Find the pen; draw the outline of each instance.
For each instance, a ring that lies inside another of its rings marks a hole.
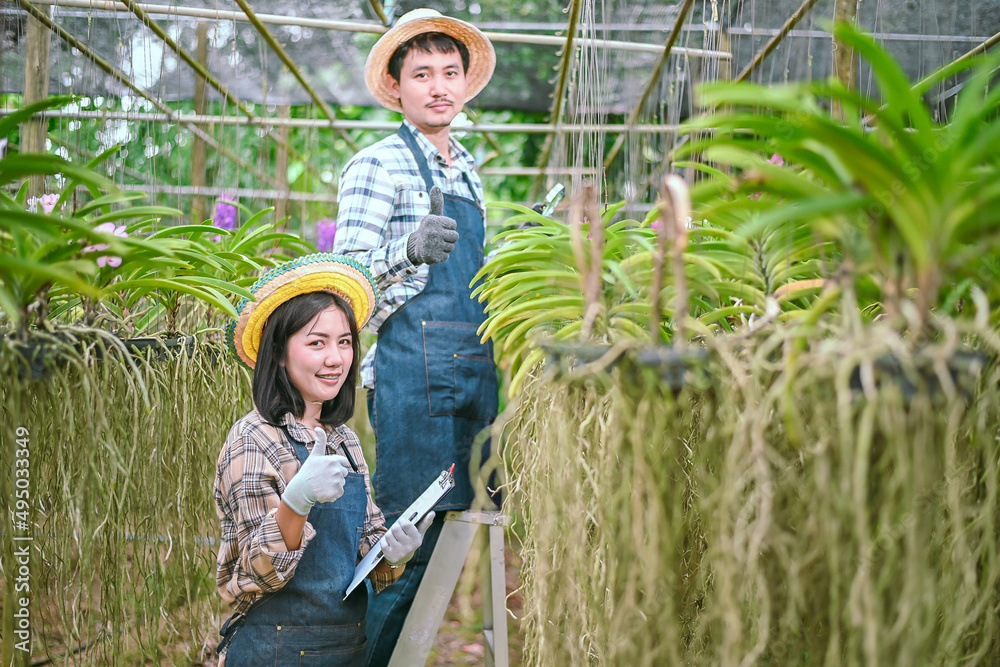
[[[354,460],[347,447],[346,441],[341,442],[341,447],[349,462],[354,473],[358,473],[359,472]]]

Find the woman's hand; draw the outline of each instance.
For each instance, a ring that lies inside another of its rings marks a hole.
[[[385,560],[392,566],[401,565],[409,560],[417,549],[421,546],[424,535],[434,519],[436,513],[432,511],[417,525],[400,518],[383,536],[380,542]]]
[[[301,516],[307,516],[316,502],[334,502],[343,495],[349,462],[345,457],[338,455],[325,455],[327,439],[324,429],[315,428],[316,439],[310,454],[299,470],[286,487],[282,500],[290,509]]]

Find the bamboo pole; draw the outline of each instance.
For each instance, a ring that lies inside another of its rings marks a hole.
[[[854,56],[853,49],[834,36],[833,45],[833,74],[847,90],[853,90],[855,77]],[[836,0],[834,15],[835,22],[852,23],[856,21],[857,7],[858,0]],[[831,111],[834,118],[842,119],[843,111],[838,101],[834,99]]]
[[[914,88],[921,88],[926,85],[928,81],[932,80],[943,71],[975,56],[982,54],[1000,42],[1000,31],[961,56],[939,68],[916,83]]]
[[[986,52],[990,48],[1000,42],[1000,33],[997,33],[961,56],[939,68],[911,86],[911,90],[920,90],[924,88],[928,82],[938,77],[940,73],[950,68],[963,61]],[[873,120],[875,113],[865,115],[862,122],[865,126]],[[885,105],[882,105],[881,109],[885,109]]]
[[[676,20],[664,46],[661,56],[650,77],[638,103],[633,109],[626,126],[634,125],[646,104],[652,91],[659,83],[663,69],[685,22],[694,0],[684,0]],[[616,140],[605,159],[603,165],[607,170],[617,156],[627,137],[627,131],[618,136]]]
[[[279,184],[279,189],[288,192],[288,152],[283,146],[279,145],[277,149],[274,171]],[[278,198],[275,203],[275,221],[281,221],[286,217],[288,210],[288,199],[286,195]],[[290,106],[283,105],[278,108],[279,117],[286,118],[290,116]],[[288,126],[282,126],[279,131],[287,141],[288,135]]]
[[[256,14],[263,23],[277,25],[291,25],[319,29],[381,34],[387,31],[386,27],[371,23],[265,14]],[[247,22],[247,18],[242,12],[140,3],[141,7],[149,14]],[[567,37],[509,32],[483,31],[492,42],[503,43],[515,43],[562,47],[567,43]],[[584,38],[578,38],[574,41],[579,45],[585,45],[625,51],[661,53],[664,47],[656,44]],[[35,0],[40,4],[110,11],[122,11],[117,0]],[[674,47],[674,53],[694,57],[733,59],[730,52],[682,47]]]
[[[299,118],[257,117],[253,119],[236,116],[210,115],[186,115],[178,118],[171,114],[144,112],[87,111],[47,110],[38,114],[42,117],[82,119],[100,119],[159,122],[213,123],[223,125],[235,125],[329,129],[335,127],[350,129],[386,131],[398,129],[400,123],[388,121],[349,121],[339,120],[334,124],[326,120]],[[677,130],[679,125],[642,124],[630,128],[623,124],[563,124],[559,131],[569,133],[603,131],[611,133],[628,131],[643,133],[657,133]],[[462,127],[461,131],[490,132],[500,134],[550,134],[556,131],[550,123],[502,123],[498,124],[478,124]],[[0,108],[0,117],[18,111],[18,108]]]
[[[139,96],[153,104],[166,116],[161,120],[182,124],[194,134],[201,137],[210,147],[240,166],[247,169],[263,180],[273,184],[273,179],[242,160],[216,141],[187,119],[177,116],[172,109],[156,98],[133,84],[127,76],[91,50],[88,46],[55,23],[28,0],[16,0],[22,8],[45,25],[51,31],[59,35],[62,40],[79,51],[101,69]],[[129,119],[129,114],[122,114],[123,118]],[[42,117],[50,116],[48,113],[42,113]],[[60,117],[71,117],[66,114]]]
[[[565,45],[561,58],[556,86],[553,96],[553,102],[552,125],[555,131],[546,138],[538,166],[543,174],[549,162],[554,145],[560,130],[566,83],[575,51],[574,40],[582,4],[582,0],[572,0],[568,22]],[[544,176],[539,176],[533,187],[533,197],[537,196],[541,182]]]
[[[206,147],[203,138],[195,136],[192,148],[191,184],[195,187],[203,187],[206,183]],[[197,42],[196,57],[202,65],[207,66],[207,49],[209,24],[201,20],[196,27]],[[206,109],[205,80],[200,77],[196,77],[195,82],[194,100],[195,114],[204,115]],[[192,199],[192,223],[197,224],[205,220],[206,201],[204,197],[197,196]],[[210,128],[205,133],[211,133]]]
[[[278,42],[268,28],[259,20],[246,0],[235,0],[237,4],[244,12],[249,20],[271,49],[275,53],[317,105],[324,116],[332,122],[336,121],[336,115],[326,102],[318,94],[313,87],[306,79],[300,69]],[[344,129],[339,129],[338,131],[352,150],[356,152],[361,149]],[[291,150],[286,141],[285,147]]]
[[[736,78],[736,81],[745,81],[750,75],[778,45],[789,33],[808,13],[818,0],[804,0],[799,8],[786,21],[782,27],[754,57],[752,60]]]
[[[278,200],[283,199],[295,202],[311,202],[336,203],[337,195],[330,193],[319,193],[283,190],[278,188],[226,188],[226,194],[234,197],[254,199]],[[196,187],[188,185],[148,184],[128,184],[125,188],[144,192],[188,196],[204,196],[213,197],[219,194],[218,189],[214,187]]]
[[[43,22],[36,18],[28,17],[27,25],[24,82],[24,106],[47,99],[49,90],[49,67],[50,33]],[[22,123],[22,135],[21,142],[22,150],[27,153],[44,153],[47,124],[47,118],[34,117]],[[28,193],[29,197],[36,197],[44,194],[45,185],[44,176],[33,176],[29,178]],[[47,17],[50,10],[45,9]]]
[[[391,19],[387,16],[381,3],[377,0],[370,0],[370,5],[378,18],[385,27],[391,26]]]

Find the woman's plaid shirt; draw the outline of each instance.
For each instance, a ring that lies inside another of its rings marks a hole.
[[[406,248],[409,234],[417,229],[421,221],[429,212],[429,193],[412,153],[398,134],[393,134],[358,153],[344,168],[340,180],[338,218],[333,252],[348,254],[370,269],[382,291],[382,298],[368,326],[374,333],[390,314],[424,289],[429,273],[429,265],[415,265],[407,259]],[[449,142],[453,165],[449,168],[438,150],[415,126],[405,120],[430,168],[433,182],[444,193],[471,199],[482,205],[484,195],[472,155],[452,136]],[[361,364],[362,387],[374,387],[374,344]],[[465,175],[473,185],[470,190]]]
[[[301,546],[297,551],[287,551],[275,517],[281,496],[287,484],[300,468],[300,464],[282,429],[269,425],[255,409],[238,421],[230,430],[217,463],[214,494],[221,525],[221,540],[217,562],[217,585],[222,598],[237,612],[245,612],[262,594],[280,590],[293,575],[298,563],[315,534],[313,526],[306,521]],[[342,442],[364,476],[367,493],[367,510],[357,556],[362,559],[386,531],[384,516],[372,499],[368,470],[358,436],[346,425],[328,431],[327,454],[341,453]],[[311,449],[315,436],[312,430],[297,422],[289,412],[281,419],[294,439]],[[376,592],[393,582],[394,574],[375,572],[370,575]]]

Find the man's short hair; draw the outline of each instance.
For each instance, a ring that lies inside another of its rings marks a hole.
[[[452,53],[457,50],[461,56],[463,67],[463,72],[467,73],[469,66],[469,51],[464,43],[450,35],[440,32],[427,32],[416,35],[399,46],[390,58],[388,64],[388,72],[395,81],[399,82],[402,65],[408,53],[415,48],[425,53]]]

